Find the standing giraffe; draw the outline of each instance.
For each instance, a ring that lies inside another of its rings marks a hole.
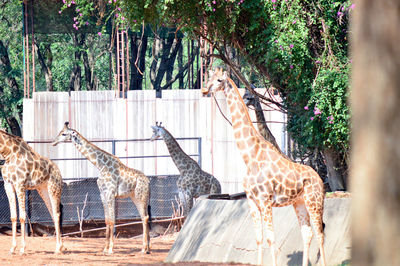
[[[119,158],[101,149],[86,139],[75,130],[70,128],[68,122],[65,122],[64,126],[52,144],[54,146],[63,141],[72,141],[77,149],[92,163],[97,167],[100,173],[97,183],[104,209],[106,228],[106,241],[103,253],[113,254],[115,215],[115,199],[130,197],[133,202],[136,206],[141,217],[143,228],[143,244],[142,253],[150,253],[149,222],[149,212],[148,212],[150,196],[150,181],[148,177],[139,171],[128,167],[121,162]]]
[[[25,208],[26,190],[32,190],[36,189],[43,200],[54,222],[56,235],[56,246],[55,253],[60,253],[63,249],[60,226],[61,212],[60,207],[61,203],[62,177],[56,164],[47,158],[40,155],[31,148],[21,137],[15,136],[0,129],[0,153],[6,161],[1,171],[4,181],[4,186],[9,202],[12,226],[12,245],[9,253],[14,253],[17,245],[16,239],[17,223],[17,211],[15,193],[18,199],[21,233],[21,243],[20,254],[24,254],[25,250],[25,228],[26,212]]]
[[[271,143],[267,141],[257,132],[252,123],[242,98],[235,84],[222,69],[218,69],[214,72],[210,71],[207,87],[201,89],[204,95],[218,91],[223,91],[230,111],[236,143],[247,167],[247,174],[243,183],[255,228],[258,253],[258,264],[262,264],[263,223],[262,218],[266,222],[267,232],[266,237],[271,250],[273,265],[276,265],[277,249],[273,229],[272,207],[279,207],[293,205],[300,224],[304,247],[303,258],[303,266],[308,266],[309,249],[313,234],[310,221],[316,231],[323,265],[325,265],[323,221],[322,221],[324,202],[324,190],[321,178],[311,167],[293,162],[281,155]]]
[[[180,172],[180,176],[177,182],[177,187],[178,185],[180,199],[184,204],[184,212],[185,214],[189,213],[193,205],[193,199],[206,194],[221,194],[221,186],[218,180],[210,174],[203,171],[195,160],[194,160],[184,152],[175,139],[160,123],[155,126],[152,126],[153,134],[150,140],[153,141],[159,138],[163,139],[167,147],[172,159]]]

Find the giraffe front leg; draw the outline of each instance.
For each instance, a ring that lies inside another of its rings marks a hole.
[[[109,248],[109,240],[110,234],[109,221],[107,217],[105,219],[106,228],[105,237],[105,246],[102,253],[107,254],[107,252]]]
[[[100,195],[103,205],[105,220],[106,229],[105,236],[105,246],[103,250],[103,253],[106,254],[109,248],[109,239],[110,235],[109,220],[110,219],[109,210],[107,202],[106,197],[102,191],[100,191]],[[99,187],[100,189],[100,186]]]
[[[10,249],[10,253],[13,254],[15,251],[17,244],[16,240],[17,222],[17,214],[16,205],[15,192],[14,188],[11,183],[5,181],[4,183],[4,187],[6,192],[9,203],[10,211],[10,217],[12,224],[12,244]]]
[[[266,223],[266,233],[267,241],[269,245],[271,252],[272,260],[272,264],[275,266],[277,265],[277,258],[278,248],[277,250],[275,239],[273,225],[272,207],[269,203],[267,206],[265,206],[262,212],[264,219]]]
[[[263,226],[261,216],[261,212],[259,207],[256,203],[252,198],[248,198],[247,202],[250,208],[250,213],[252,217],[253,222],[256,236],[257,250],[257,265],[262,265],[263,263],[263,253],[262,249],[263,239]]]
[[[108,218],[108,223],[107,227],[108,235],[108,243],[106,243],[106,246],[104,251],[108,253],[106,254],[111,254],[113,253],[114,239],[114,227],[116,218],[115,217],[115,199],[116,198],[112,197],[108,200],[107,204],[109,217]],[[107,232],[106,234],[106,242],[107,240]]]

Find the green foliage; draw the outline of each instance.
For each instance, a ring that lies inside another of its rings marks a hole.
[[[209,0],[190,0],[186,1],[176,0],[113,0],[105,2],[110,13],[126,18],[124,22],[137,29],[144,23],[156,25],[173,25],[194,38],[202,37],[208,39],[223,55],[225,46],[236,47],[244,61],[242,71],[250,71],[244,76],[254,76],[254,69],[258,72],[259,84],[265,82],[275,87],[279,92],[284,102],[284,108],[288,115],[288,129],[298,144],[306,149],[322,149],[334,147],[344,154],[349,150],[349,110],[347,104],[350,66],[348,56],[347,30],[349,15],[354,7],[350,0],[341,1],[325,0],[313,1],[305,0],[227,0],[223,1]],[[75,1],[81,10],[90,0]],[[303,109],[307,106],[308,110]]]

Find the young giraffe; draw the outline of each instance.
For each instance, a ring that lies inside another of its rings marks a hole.
[[[194,160],[184,152],[175,139],[160,123],[155,126],[152,126],[153,134],[150,140],[153,141],[159,138],[163,139],[174,162],[180,172],[180,176],[177,182],[177,187],[178,185],[180,199],[184,204],[184,212],[185,214],[189,213],[193,205],[193,199],[206,194],[221,194],[221,186],[218,180],[213,176],[203,171],[195,160]]]
[[[103,253],[113,254],[114,236],[113,232],[115,223],[115,199],[130,197],[137,208],[142,220],[143,230],[143,244],[142,253],[150,253],[149,222],[149,215],[148,211],[150,196],[150,179],[140,171],[130,168],[125,165],[115,156],[101,149],[86,139],[75,130],[70,128],[68,122],[65,122],[64,126],[52,144],[54,146],[63,141],[72,141],[77,149],[92,163],[97,167],[100,173],[97,183],[104,209],[106,228],[106,241]]]
[[[25,250],[25,227],[26,213],[25,206],[26,190],[32,190],[36,189],[43,200],[54,222],[56,235],[56,246],[55,253],[60,253],[63,249],[60,226],[61,212],[60,207],[61,203],[62,177],[56,164],[47,158],[40,155],[36,152],[21,138],[0,130],[0,153],[6,161],[1,170],[4,181],[4,186],[9,202],[12,225],[12,245],[9,253],[14,253],[17,245],[16,241],[17,221],[17,210],[15,198],[16,193],[18,200],[21,229],[21,243],[20,254],[24,254]]]
[[[311,167],[293,162],[284,157],[267,141],[257,132],[252,123],[242,98],[236,86],[223,70],[218,68],[215,72],[210,71],[207,87],[202,89],[203,95],[223,90],[230,111],[236,143],[247,167],[247,175],[244,179],[244,188],[255,227],[258,252],[258,264],[262,264],[262,245],[263,239],[262,218],[267,224],[267,240],[271,249],[273,265],[276,265],[277,249],[274,237],[273,228],[272,207],[279,207],[293,205],[300,224],[304,247],[303,258],[303,266],[308,266],[309,248],[313,234],[310,221],[316,231],[323,265],[325,265],[323,221],[322,221],[324,202],[324,190],[321,178]]]

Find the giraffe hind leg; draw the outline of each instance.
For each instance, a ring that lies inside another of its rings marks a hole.
[[[309,251],[311,242],[313,235],[313,234],[310,222],[310,217],[308,212],[304,203],[304,201],[303,201],[293,204],[293,206],[300,225],[303,242],[303,248],[304,246],[302,264],[303,266],[307,266],[308,265],[309,255]]]
[[[57,254],[61,253],[64,249],[61,236],[62,213],[61,196],[61,184],[53,184],[49,183],[48,186],[48,194],[50,199],[51,211],[49,208],[49,212],[54,214],[52,215],[56,233],[56,246],[55,253]]]
[[[131,199],[135,205],[140,215],[142,221],[143,233],[143,244],[141,252],[144,254],[149,254],[150,252],[150,233],[149,235],[150,228],[149,224],[150,218],[150,214],[149,209],[150,211],[150,205],[148,205],[148,200],[140,200],[135,198],[135,196],[131,196]]]

